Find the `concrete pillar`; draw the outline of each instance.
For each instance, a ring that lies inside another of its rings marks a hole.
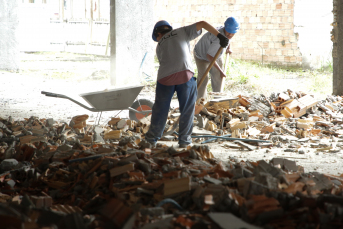
[[[110,23],[111,33],[110,37],[111,45],[111,56],[110,60],[111,66],[110,74],[111,78],[111,85],[117,87],[137,85],[141,84],[142,77],[140,73],[140,67],[145,54],[148,53],[144,61],[144,73],[151,75],[153,71],[154,43],[151,37],[153,25],[154,25],[153,16],[153,1],[149,0],[110,0]]]
[[[111,0],[110,3],[110,48],[110,71],[111,85],[115,86],[116,84],[116,39],[116,9],[115,11],[116,5],[116,0]]]
[[[65,18],[64,15],[64,7],[65,9],[64,4],[64,0],[60,0],[59,2],[60,4],[60,8],[59,13],[61,22],[62,20],[63,22]]]
[[[333,42],[333,49],[332,53],[333,59],[333,94],[336,95],[343,95],[343,40],[343,2],[340,0],[334,0],[333,5],[334,20],[333,25],[332,36],[331,38]]]
[[[18,16],[19,6],[19,0],[1,0],[0,3],[0,69],[16,71],[19,70],[19,64],[20,60],[19,55],[20,54],[18,40],[18,30],[19,20]]]

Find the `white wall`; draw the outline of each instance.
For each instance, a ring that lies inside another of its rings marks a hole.
[[[18,0],[0,0],[0,69],[9,70],[13,70],[15,71],[19,69],[19,61],[20,63],[19,55],[18,28],[19,21],[18,16]]]
[[[51,20],[56,13],[56,5],[52,4],[39,4],[25,3],[19,5],[19,12],[18,41],[20,51],[28,52],[45,51],[63,51],[81,53],[90,54],[105,55],[106,51],[106,47],[109,31],[109,22],[100,21],[100,22],[93,21],[93,28],[90,27],[90,21],[85,19],[79,22],[68,19],[67,23],[60,20]],[[84,43],[88,45],[71,45],[72,44],[79,44]],[[98,44],[96,45],[89,45],[91,43]],[[92,37],[91,34],[91,28],[92,30]]]
[[[333,0],[295,0],[294,17],[294,26],[295,24],[294,32],[298,34],[298,46],[303,57],[303,67],[312,69],[319,68],[332,64],[332,57],[331,53],[333,44],[331,40],[331,36],[330,32],[333,28],[329,25],[333,22],[333,15],[332,11],[333,7]]]
[[[111,68],[111,82],[113,86],[120,87],[126,85],[137,85],[141,84],[140,80],[142,79],[139,73],[140,66],[146,52],[149,52],[144,62],[144,66],[149,68],[143,68],[143,71],[151,75],[153,69],[154,51],[153,47],[154,43],[151,36],[154,24],[153,17],[153,1],[149,0],[115,0],[115,22],[111,24],[111,33],[115,33],[116,46],[112,58],[116,63],[112,65],[115,69]]]
[[[26,3],[24,4],[20,4],[18,15],[19,15],[19,25],[18,29],[19,41],[19,45],[20,51],[50,51],[50,40],[54,37],[62,35],[60,34],[55,34],[53,29],[50,26],[50,19],[51,5],[45,4],[38,4]]]

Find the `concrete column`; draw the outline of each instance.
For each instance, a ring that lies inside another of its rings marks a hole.
[[[19,50],[18,35],[19,17],[18,19],[19,4],[19,0],[1,0],[0,3],[0,69],[16,71],[19,70],[19,64],[20,60],[19,56],[20,52]]]
[[[110,71],[111,85],[115,86],[116,84],[116,20],[115,22],[116,16],[116,9],[115,11],[116,5],[116,0],[111,0],[110,3],[110,47]]]
[[[60,12],[59,10],[60,15],[58,16],[60,16],[60,20],[63,21],[64,21],[64,0],[60,0]]]
[[[153,16],[153,1],[149,0],[110,0],[110,23],[111,33],[110,37],[111,43],[111,68],[110,72],[111,80],[111,85],[117,87],[137,85],[141,84],[142,76],[140,73],[140,67],[145,54],[148,53],[144,61],[144,73],[148,75],[152,75],[153,69],[154,43],[151,37],[153,25],[154,25]]]
[[[333,49],[332,53],[333,59],[333,94],[336,95],[343,95],[343,63],[342,65],[343,59],[343,2],[340,0],[334,0],[333,5],[334,20],[333,25],[332,36],[331,38],[333,42]]]

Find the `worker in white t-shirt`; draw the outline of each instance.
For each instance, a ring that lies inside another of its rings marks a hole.
[[[197,79],[199,82],[201,77],[202,77],[210,63],[213,59],[220,46],[219,42],[216,36],[210,33],[206,33],[200,39],[195,46],[194,51],[194,57],[198,70],[198,75]],[[214,64],[209,73],[211,77],[211,84],[213,92],[221,92],[223,79],[226,75],[222,68],[223,67],[222,60],[222,52]],[[239,24],[237,20],[233,17],[228,17],[223,26],[217,28],[220,33],[225,36],[229,39],[229,45],[227,49],[226,48],[226,53],[231,54],[230,45],[230,41],[233,37],[239,30]],[[209,76],[206,76],[205,80],[199,88],[197,98],[207,98],[207,87]]]
[[[145,138],[154,147],[156,143],[161,137],[163,133],[167,119],[171,100],[174,93],[176,91],[179,103],[180,114],[179,133],[179,147],[184,148],[192,143],[191,135],[193,127],[194,112],[197,95],[197,83],[195,78],[193,77],[194,73],[190,50],[190,41],[196,38],[202,33],[202,29],[205,29],[215,36],[222,47],[226,47],[228,43],[228,39],[221,33],[205,21],[201,21],[194,24],[173,30],[171,25],[166,21],[163,20],[156,23],[153,30],[152,37],[154,41],[158,42],[156,50],[156,54],[160,64],[158,71],[155,101],[152,111],[151,124],[148,132],[146,133]]]

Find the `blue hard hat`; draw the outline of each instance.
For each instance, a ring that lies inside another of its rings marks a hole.
[[[162,21],[158,21],[155,25],[152,33],[152,39],[157,42],[157,39],[155,35],[153,34],[155,33],[157,28],[161,26],[168,26],[172,31],[172,27],[167,21],[163,20],[160,20]]]
[[[238,33],[236,32],[240,29],[238,21],[233,17],[229,17],[229,19],[228,17],[224,24],[225,28],[225,30],[229,33],[234,33],[232,34]]]

